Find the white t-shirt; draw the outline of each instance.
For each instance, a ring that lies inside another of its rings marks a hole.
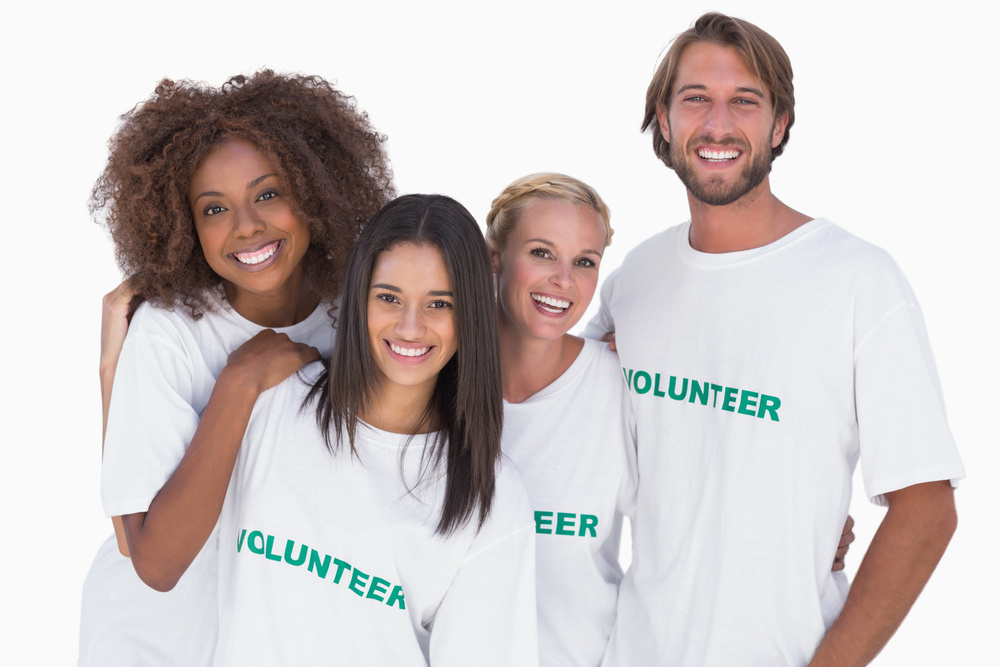
[[[147,511],[152,500],[179,464],[194,434],[218,376],[232,351],[265,328],[250,322],[225,305],[195,321],[180,304],[173,311],[144,304],[135,313],[119,359],[111,401],[102,468],[102,498],[107,516]],[[85,583],[81,627],[80,666],[211,665],[217,633],[217,531],[170,593],[155,592],[140,581],[129,560],[118,553],[113,535],[100,549]],[[334,334],[327,304],[321,304],[308,318],[293,326],[276,329],[294,340],[317,347],[323,355],[330,355]]]
[[[477,534],[475,519],[446,537],[436,534],[446,477],[433,469],[420,476],[427,436],[407,437],[359,424],[354,457],[346,441],[335,455],[328,450],[317,424],[314,402],[302,408],[309,386],[322,368],[317,362],[258,398],[238,459],[220,522],[220,634],[215,665],[470,665],[537,665],[533,521],[524,488],[510,464],[498,468],[495,499],[490,517]]]
[[[569,369],[553,383],[521,403],[504,403],[503,449],[522,475],[534,513],[536,537],[537,582],[540,664],[555,667],[596,667],[604,654],[614,621],[621,573],[618,556],[623,515],[631,515],[635,502],[634,448],[627,418],[628,407],[619,359],[604,343],[586,339],[584,347]]]
[[[586,332],[593,337],[613,329],[636,419],[639,485],[633,536],[633,562],[621,585],[617,621],[606,664],[627,667],[638,665],[805,665],[841,608],[847,592],[846,577],[829,569],[849,506],[854,468],[860,457],[867,494],[875,502],[884,502],[882,494],[918,483],[962,478],[964,471],[946,423],[940,389],[920,310],[905,279],[887,253],[822,220],[813,220],[769,246],[735,253],[704,254],[689,247],[689,223],[660,233],[633,250],[602,290],[602,311]]]

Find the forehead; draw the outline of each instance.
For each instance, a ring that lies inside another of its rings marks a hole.
[[[769,91],[762,81],[747,64],[741,54],[733,47],[703,41],[691,44],[685,48],[679,59],[672,89],[672,97],[687,89],[714,91],[759,91],[769,99]]]
[[[247,142],[237,139],[229,139],[214,145],[202,161],[192,176],[192,184],[219,179],[248,177],[252,179],[260,175],[277,172],[273,166],[263,154]]]
[[[418,244],[403,242],[392,246],[378,255],[372,273],[371,284],[388,283],[405,290],[423,291],[432,290],[450,290],[451,278],[443,254],[435,244]]]
[[[607,234],[605,226],[595,210],[590,206],[559,200],[543,198],[534,198],[526,204],[512,234],[520,239],[543,238],[558,245],[563,244],[575,244],[599,250],[604,248]]]

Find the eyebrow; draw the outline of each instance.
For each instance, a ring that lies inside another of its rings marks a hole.
[[[764,100],[766,96],[762,91],[756,88],[742,86],[735,88],[736,92],[753,94]],[[675,96],[679,95],[684,92],[690,90],[699,90],[703,91],[708,89],[704,84],[689,84],[679,88],[675,94]]]
[[[267,173],[256,178],[249,182],[246,187],[247,191],[252,189],[270,177],[276,177],[277,173]],[[223,197],[223,193],[215,191],[206,191],[196,196],[193,202],[197,202],[200,198],[208,196]]]
[[[526,245],[533,243],[541,243],[545,244],[549,246],[555,247],[554,243],[546,239],[540,238],[535,238],[531,239],[527,239],[523,244]],[[594,254],[600,257],[603,257],[603,253],[597,250],[589,249],[585,249],[580,252],[586,254]]]
[[[384,289],[398,293],[402,293],[402,289],[393,285],[381,283],[371,285],[371,290],[378,289]],[[441,296],[454,297],[453,292],[445,290],[439,291],[429,291],[427,295],[434,296]]]

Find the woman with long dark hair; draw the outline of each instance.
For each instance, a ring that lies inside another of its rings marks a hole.
[[[491,269],[486,245],[472,216],[456,201],[439,195],[408,195],[389,203],[366,225],[349,262],[338,325],[338,340],[328,367],[315,363],[259,398],[242,443],[226,442],[227,466],[234,471],[221,519],[220,598],[221,630],[216,664],[531,665],[537,661],[534,579],[534,541],[530,507],[519,479],[499,460],[502,411],[499,356]]]

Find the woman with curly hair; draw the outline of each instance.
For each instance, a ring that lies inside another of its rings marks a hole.
[[[218,537],[214,527],[227,488],[218,481],[217,441],[241,437],[257,396],[321,354],[329,355],[333,338],[332,319],[342,287],[347,255],[364,224],[392,195],[391,175],[381,137],[353,101],[320,77],[286,76],[263,70],[249,77],[237,76],[218,88],[187,81],[162,81],[151,97],[126,115],[110,143],[110,158],[92,193],[92,212],[104,218],[129,287],[106,297],[101,366],[106,428],[101,495],[107,515],[120,518],[118,548],[112,538],[101,547],[84,587],[80,665],[204,665],[212,662],[217,636]],[[177,536],[192,530],[200,536],[205,548],[193,548]],[[123,298],[134,312],[129,324],[119,315]],[[173,591],[163,595],[143,584]]]

